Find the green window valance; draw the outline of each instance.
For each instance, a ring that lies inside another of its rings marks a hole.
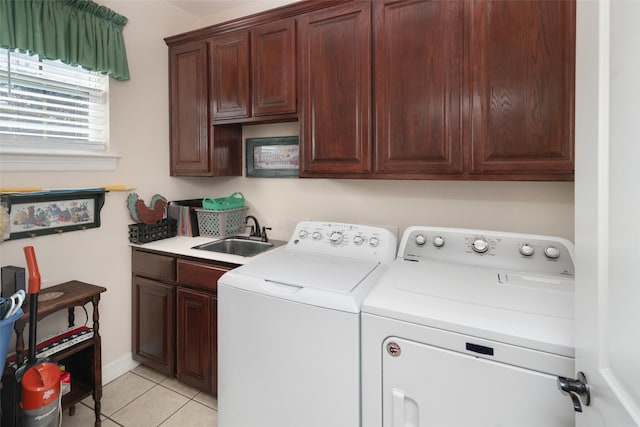
[[[129,80],[129,73],[126,52],[122,31],[128,20],[105,6],[99,5],[90,0],[0,0],[0,47],[30,52],[47,59],[58,59],[70,65],[79,65],[87,69],[101,72],[119,80]]]

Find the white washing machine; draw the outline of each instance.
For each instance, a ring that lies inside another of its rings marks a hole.
[[[218,285],[218,426],[224,427],[359,427],[361,421],[360,400],[360,309],[362,301],[384,269],[395,259],[397,239],[388,229],[360,225],[318,222],[300,222],[285,248],[263,256],[222,276]]]
[[[426,227],[410,227],[402,236],[397,257],[365,300],[362,307],[362,371],[363,378],[362,425],[368,427],[482,427],[486,426],[521,427],[561,427],[574,425],[574,409],[571,400],[558,389],[558,376],[572,378],[574,374],[573,313],[574,295],[573,244],[561,238],[478,230]]]

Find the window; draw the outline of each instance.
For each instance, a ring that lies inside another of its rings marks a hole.
[[[58,159],[61,154],[89,157],[107,154],[109,121],[108,116],[108,92],[109,78],[101,73],[88,71],[78,66],[71,66],[58,61],[44,60],[35,55],[0,49],[0,150],[3,158],[16,153],[29,156],[55,155]],[[3,162],[3,170],[13,170],[8,166]],[[69,170],[67,166],[59,170]]]

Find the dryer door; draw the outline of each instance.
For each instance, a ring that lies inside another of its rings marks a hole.
[[[539,372],[458,352],[395,337],[390,337],[383,342],[382,352],[383,378],[383,427],[461,427],[504,426],[537,427],[543,426],[566,427],[574,425],[574,413],[571,407],[558,397],[557,377]],[[527,353],[532,350],[521,349]]]

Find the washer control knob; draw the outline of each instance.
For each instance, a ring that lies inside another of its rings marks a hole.
[[[300,230],[299,233],[299,237],[303,239],[307,238],[308,236],[308,231],[306,230]]]
[[[433,241],[433,245],[438,248],[443,247],[445,243],[445,242],[444,238],[440,236],[436,236]]]
[[[415,238],[415,243],[420,246],[424,245],[425,244],[427,239],[426,238],[423,234],[417,234]]]
[[[336,232],[332,232],[330,236],[330,240],[332,244],[336,245],[340,244],[343,240],[343,233],[338,231],[334,231]]]
[[[471,246],[472,246],[473,251],[477,253],[484,253],[488,251],[489,245],[487,241],[481,238],[474,240]]]
[[[353,238],[353,240],[354,244],[359,246],[360,245],[364,242],[364,240],[362,236],[358,235]]]
[[[322,236],[321,233],[316,231],[317,232],[313,232],[312,235],[313,240],[321,240]]]
[[[533,255],[534,253],[534,249],[530,244],[526,243],[520,247],[520,253],[523,255],[528,257]]]
[[[560,254],[560,252],[556,247],[550,246],[551,247],[546,247],[544,250],[545,255],[549,258],[551,259],[555,259],[559,258]]]
[[[379,244],[380,243],[379,238],[375,237],[371,237],[369,240],[369,245],[372,247],[377,247]]]

